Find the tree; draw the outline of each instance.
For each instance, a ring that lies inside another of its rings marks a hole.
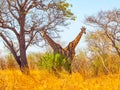
[[[111,48],[112,50],[112,44],[111,46],[110,41],[104,33],[105,32],[101,31],[97,30],[97,31],[92,32],[94,31],[89,32],[89,33],[86,38],[87,43],[88,45],[88,49],[90,53],[89,55],[89,59],[92,61],[92,65],[93,67],[92,66],[95,75],[98,75],[98,71],[101,69],[103,70],[105,74],[108,74],[109,71],[106,65],[107,65],[108,58],[111,54],[112,56],[112,52]]]
[[[91,65],[91,69],[93,70],[94,75],[98,75],[99,73],[103,73],[105,74],[119,72],[119,68],[120,58],[118,54],[114,52],[114,48],[113,50],[112,44],[109,39],[104,32],[105,31],[94,30],[96,31],[91,31],[87,34],[86,41],[88,45],[88,53],[89,51],[88,57],[90,61]]]
[[[91,56],[95,56],[98,55],[102,56],[107,54],[112,53],[112,49],[111,51],[112,46],[109,39],[107,37],[104,33],[105,32],[101,31],[97,30],[98,31],[92,31],[88,33],[90,34],[87,34],[86,41],[88,45],[88,49],[90,52]]]
[[[25,74],[29,74],[29,69],[27,60],[26,55],[26,51],[31,44],[35,44],[37,42],[41,41],[41,39],[39,31],[43,30],[44,28],[50,32],[50,33],[54,32],[58,32],[58,28],[61,26],[66,26],[67,24],[66,20],[71,19],[75,19],[74,16],[69,9],[68,10],[69,4],[64,0],[58,0],[58,2],[55,2],[55,0],[2,0],[0,3],[0,35],[5,46],[10,50],[13,55],[19,66],[21,71]]]
[[[100,28],[98,29],[104,32],[104,33],[110,41],[111,44],[112,42],[112,45],[115,49],[116,50],[118,55],[120,56],[120,9],[116,9],[112,10],[104,11],[99,12],[96,16],[90,16],[86,18],[87,25],[88,24],[89,24],[93,26],[94,27],[96,26],[98,28]]]

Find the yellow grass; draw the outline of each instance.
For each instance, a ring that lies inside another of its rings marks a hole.
[[[37,71],[31,71],[31,75],[27,76],[26,75],[22,75],[20,71],[16,70],[3,70],[5,71],[0,71],[0,90],[120,90],[120,74],[104,76],[94,77],[88,78],[84,78],[78,73],[74,73],[71,75],[65,74],[67,73],[62,73],[60,78],[56,77],[52,74],[51,74],[46,71],[41,71],[43,70]]]

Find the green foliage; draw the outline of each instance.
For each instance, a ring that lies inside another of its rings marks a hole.
[[[59,2],[57,6],[58,8],[59,9],[63,11],[64,16],[65,16],[69,18],[71,17],[71,20],[76,20],[76,16],[74,16],[74,15],[69,8],[70,7],[71,7],[73,6],[68,3],[64,1],[60,2]]]
[[[40,69],[46,69],[50,71],[61,71],[63,69],[67,70],[68,71],[69,71],[71,67],[71,63],[70,60],[59,54],[55,54],[47,53],[42,57],[40,62],[38,62],[38,65]]]
[[[68,6],[69,8],[69,3],[63,1],[58,3],[58,8],[64,11],[67,10]]]

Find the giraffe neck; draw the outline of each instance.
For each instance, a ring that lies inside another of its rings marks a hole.
[[[76,49],[76,47],[80,40],[84,32],[85,31],[81,31],[76,38],[72,41],[74,49],[75,47]]]
[[[85,31],[81,31],[73,41],[68,44],[68,46],[64,49],[69,49],[67,48],[74,50],[75,50],[75,49],[81,38],[84,32]]]
[[[61,53],[63,50],[61,46],[55,42],[53,42],[55,41],[51,39],[46,33],[47,32],[42,32],[42,35],[43,37],[49,44],[56,54],[57,53]]]
[[[81,31],[73,41],[68,44],[68,46],[65,46],[67,47],[63,49],[67,52],[67,54],[68,56],[72,61],[75,55],[75,49],[82,36],[84,32],[82,29]]]
[[[55,46],[56,45],[58,45],[48,36],[45,32],[43,33],[42,34],[43,38],[44,38],[54,50]]]

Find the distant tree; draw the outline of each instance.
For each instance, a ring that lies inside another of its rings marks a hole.
[[[101,31],[97,30],[98,31],[93,31],[89,32],[89,33],[86,38],[86,41],[88,45],[88,51],[90,52],[89,56],[88,56],[91,61],[92,61],[92,64],[93,68],[92,66],[95,75],[98,75],[98,71],[101,69],[103,70],[105,74],[108,74],[109,71],[108,70],[107,65],[106,67],[107,63],[108,60],[107,60],[110,55],[112,55],[112,44],[111,46],[110,41],[104,33],[105,32]]]
[[[56,0],[58,1],[52,0],[1,0],[0,5],[0,37],[1,37],[4,44],[11,52],[13,55],[19,66],[21,71],[25,74],[29,74],[29,69],[27,60],[26,55],[26,51],[28,47],[32,44],[34,44],[37,42],[41,41],[41,38],[39,33],[38,32],[44,29],[42,28],[44,28],[47,30],[52,31],[48,33],[57,32],[58,32],[58,28],[61,26],[66,26],[67,24],[66,20],[70,19],[74,20],[75,18],[74,16],[69,9],[68,10],[69,4],[64,0]]]
[[[90,52],[91,56],[101,55],[102,56],[107,54],[112,53],[112,46],[110,41],[104,33],[105,32],[101,31],[97,30],[98,31],[92,31],[88,33],[86,37],[86,41],[88,45],[88,49]]]
[[[86,18],[86,20],[87,24],[88,24],[96,28],[97,29],[98,29],[104,32],[104,33],[109,40],[112,45],[115,49],[118,55],[120,56],[120,9],[116,9],[112,10],[104,11],[99,12],[96,16],[94,15],[95,16],[90,16]],[[103,37],[103,35],[99,36],[102,37]]]

